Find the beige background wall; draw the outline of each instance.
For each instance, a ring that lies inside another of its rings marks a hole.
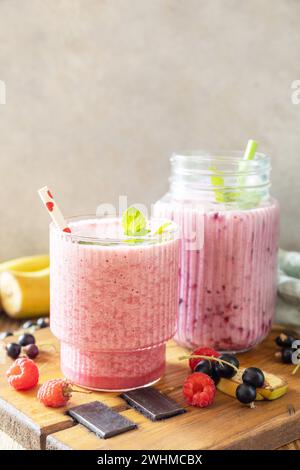
[[[71,214],[94,210],[100,202],[116,202],[119,194],[128,194],[130,204],[136,201],[148,203],[158,198],[167,188],[168,158],[173,149],[215,147],[228,148],[242,148],[250,136],[260,141],[260,150],[271,155],[273,163],[273,192],[280,200],[282,208],[282,246],[300,249],[300,107],[291,103],[291,82],[300,78],[300,0],[0,0],[0,79],[7,83],[7,105],[0,105],[0,259],[46,250],[48,217],[38,200],[36,189],[47,183],[57,195],[65,212]]]

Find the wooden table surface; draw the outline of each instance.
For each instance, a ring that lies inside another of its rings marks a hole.
[[[79,438],[88,433],[84,430],[82,430],[80,426],[75,426],[70,434],[69,424],[66,422],[62,427],[62,431],[55,432],[49,436],[48,440],[49,444],[48,448],[52,447],[57,449],[56,444],[67,443],[70,438]],[[2,313],[0,315],[0,331],[15,330],[19,328],[22,322],[14,321],[10,319]],[[284,446],[279,448],[281,450],[300,450],[300,439]],[[21,447],[14,442],[8,438],[5,442],[8,447],[16,448],[16,449]],[[89,434],[92,440],[95,440],[95,444],[97,438]],[[3,438],[0,431],[0,441],[1,443],[1,436],[3,442]],[[64,431],[64,428],[68,428],[68,431]],[[131,409],[127,413],[132,413]],[[75,436],[72,437],[72,431]],[[78,431],[80,435],[77,436]],[[45,415],[47,414],[45,409]],[[1,444],[0,447],[1,450]]]

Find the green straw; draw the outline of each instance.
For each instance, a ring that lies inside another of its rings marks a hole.
[[[253,140],[250,139],[247,144],[247,145],[243,158],[243,160],[252,160],[254,157],[256,152],[257,146],[257,141]]]
[[[253,160],[255,156],[258,144],[257,141],[250,139],[247,144],[243,157],[240,163],[239,162],[239,167],[238,171],[242,173],[248,172],[246,171],[248,166],[247,162]],[[249,193],[241,189],[240,195],[242,195],[244,200],[244,204],[253,206],[257,205],[260,199],[260,194],[256,191]],[[243,187],[246,185],[247,177],[245,174],[243,174],[237,177],[237,184],[239,187]]]

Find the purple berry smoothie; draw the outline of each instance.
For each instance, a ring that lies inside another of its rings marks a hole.
[[[250,349],[264,338],[270,329],[275,311],[277,259],[279,220],[279,207],[274,200],[253,209],[241,210],[212,211],[204,214],[186,210],[186,205],[158,202],[155,207],[154,215],[168,217],[182,226],[183,239],[190,237],[189,228],[204,225],[203,248],[189,250],[182,243],[180,280],[179,319],[178,330],[175,338],[179,344],[191,348],[202,346],[209,346],[221,351],[241,351]]]

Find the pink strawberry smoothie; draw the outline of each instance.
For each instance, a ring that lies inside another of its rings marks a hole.
[[[180,284],[179,321],[176,339],[179,344],[192,348],[207,346],[223,351],[241,351],[249,349],[262,340],[270,330],[275,311],[276,287],[276,270],[279,223],[279,211],[277,203],[274,201],[249,210],[210,211],[203,214],[186,210],[186,204],[157,203],[154,214],[172,219],[182,227],[183,239],[191,238],[190,227],[203,227],[203,246],[198,249],[189,249],[184,242],[182,246]]]
[[[169,240],[129,244],[124,241],[120,221],[116,218],[90,218],[88,219],[69,219],[70,234],[62,233],[52,225],[50,232],[51,282],[51,329],[61,343],[61,369],[65,376],[73,382],[87,388],[107,390],[123,390],[144,386],[155,382],[163,375],[165,368],[165,354],[166,342],[175,334],[178,305],[178,273],[179,241],[175,230]]]

